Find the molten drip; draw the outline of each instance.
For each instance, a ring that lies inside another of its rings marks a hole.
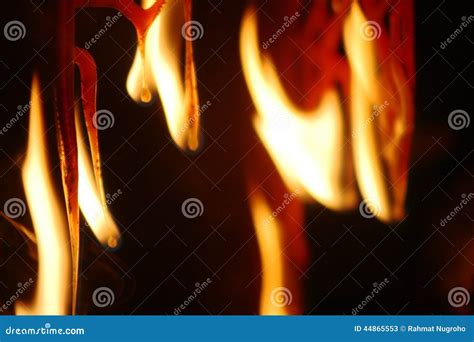
[[[196,78],[191,41],[187,40],[185,45],[186,53],[184,76],[180,57],[183,44],[182,28],[185,20],[189,21],[191,14],[191,0],[178,0],[174,2],[168,2],[163,6],[163,11],[153,22],[144,40],[138,39],[138,46],[132,66],[127,79],[127,90],[129,94],[136,102],[149,103],[153,97],[153,93],[159,93],[171,137],[180,148],[194,150],[198,148],[199,112]],[[153,4],[153,0],[144,0],[142,4],[143,8],[147,8]]]

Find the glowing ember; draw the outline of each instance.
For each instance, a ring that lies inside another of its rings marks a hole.
[[[71,295],[71,253],[69,248],[68,229],[68,223],[63,214],[64,210],[54,191],[53,181],[50,176],[50,166],[48,162],[46,142],[44,138],[45,130],[42,119],[43,115],[41,105],[39,79],[34,75],[32,83],[31,103],[28,146],[25,160],[22,170],[23,181],[36,237],[38,252],[38,278],[33,300],[29,303],[19,302],[15,308],[16,314],[28,314],[57,315],[70,313]]]
[[[198,134],[199,120],[197,91],[195,71],[192,53],[191,37],[182,37],[182,29],[185,22],[190,20],[190,0],[178,0],[166,2],[161,13],[154,21],[148,32],[144,49],[137,49],[135,58],[127,80],[127,91],[136,102],[150,102],[152,97],[150,91],[157,91],[161,100],[171,136],[177,145],[183,149],[188,148],[195,150],[198,146]],[[186,56],[184,78],[182,68],[182,62],[180,58],[183,45],[184,38],[186,38]],[[143,0],[143,7],[147,8],[153,4],[154,0]]]

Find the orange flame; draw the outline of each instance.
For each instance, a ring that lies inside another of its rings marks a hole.
[[[324,95],[319,106],[310,112],[306,112],[295,106],[286,94],[280,81],[276,70],[269,57],[260,54],[259,49],[256,16],[248,10],[244,16],[241,29],[240,42],[240,49],[244,75],[257,111],[254,121],[254,127],[289,188],[302,188],[313,198],[332,209],[347,209],[353,207],[356,202],[356,195],[353,187],[344,184],[344,152],[343,117],[339,97],[335,89],[328,90]]]
[[[32,83],[28,146],[25,160],[22,170],[22,175],[28,206],[30,210],[36,238],[38,251],[38,276],[34,296],[31,303],[18,302],[15,308],[17,314],[63,315],[68,313],[71,295],[71,253],[69,249],[68,224],[63,214],[64,210],[58,197],[54,191],[53,181],[50,175],[50,166],[48,161],[46,143],[43,135],[46,131],[42,119],[42,105],[40,95],[40,87],[38,77],[34,74]]]
[[[350,12],[344,23],[343,36],[351,72],[351,121],[353,132],[353,150],[355,170],[360,190],[365,200],[372,208],[374,214],[384,221],[389,221],[400,219],[403,215],[404,210],[403,206],[406,188],[402,181],[399,187],[395,185],[401,178],[406,179],[406,171],[403,159],[407,159],[406,151],[397,151],[403,140],[411,133],[408,127],[408,120],[410,109],[408,103],[409,96],[404,89],[401,78],[402,72],[392,63],[387,82],[387,77],[383,70],[379,70],[375,44],[375,40],[368,39],[361,33],[360,28],[368,22],[357,1],[354,1]],[[387,89],[393,82],[401,94],[401,98],[393,101],[393,97]],[[380,108],[384,103],[388,106],[381,115],[374,108]],[[389,120],[390,114],[394,114],[393,123]],[[390,136],[386,133],[381,135],[380,131],[391,132]]]
[[[81,128],[81,124],[78,119],[77,109],[76,112],[76,130],[78,149],[79,183],[78,181],[79,193],[79,204],[81,211],[94,234],[99,241],[104,245],[114,248],[118,245],[118,241],[120,238],[120,232],[112,216],[106,206],[105,199],[101,198],[101,193],[97,187],[94,176],[90,154],[86,149]]]
[[[166,1],[160,14],[155,20],[147,33],[144,54],[138,48],[127,81],[127,90],[130,96],[137,102],[149,103],[152,98],[151,91],[158,91],[163,107],[171,137],[180,148],[188,148],[195,150],[198,146],[198,130],[199,122],[198,105],[194,65],[191,54],[188,55],[191,42],[187,41],[186,71],[185,80],[186,84],[183,83],[183,69],[180,57],[183,45],[182,29],[185,22],[185,0]],[[145,9],[149,7],[155,2],[151,0],[143,0],[142,4]]]
[[[277,218],[273,218],[271,209],[260,192],[256,191],[250,198],[250,206],[259,248],[262,267],[262,280],[260,300],[260,314],[265,315],[289,315],[288,305],[291,303],[292,291],[285,286],[284,271],[284,264],[282,250],[282,236],[281,227]],[[284,296],[284,302],[279,301],[279,296]]]

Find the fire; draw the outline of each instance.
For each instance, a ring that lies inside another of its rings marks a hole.
[[[149,103],[152,98],[151,92],[157,91],[161,100],[171,136],[177,145],[181,148],[188,148],[195,150],[198,146],[198,136],[199,116],[194,64],[192,56],[191,38],[189,37],[186,42],[185,83],[183,79],[182,62],[180,58],[184,39],[182,29],[185,22],[185,13],[190,13],[183,9],[188,5],[186,0],[166,1],[161,12],[150,27],[146,37],[145,46],[141,49],[137,49],[134,61],[127,80],[127,89],[130,96],[137,102]],[[142,4],[144,8],[149,8],[155,0],[143,0]]]
[[[399,181],[407,178],[403,159],[405,151],[400,152],[396,150],[401,146],[405,147],[402,142],[410,133],[407,119],[410,113],[409,96],[404,89],[401,70],[392,62],[388,73],[379,67],[376,50],[375,40],[369,39],[362,34],[360,28],[368,22],[357,1],[354,1],[350,12],[344,23],[343,36],[351,72],[351,103],[350,107],[353,136],[353,146],[354,164],[359,187],[363,197],[374,208],[374,212],[382,221],[390,221],[401,218],[404,211],[403,206],[406,188],[406,183]],[[393,100],[393,96],[390,91],[391,84],[395,84],[396,88],[401,94],[400,98]],[[391,103],[382,115],[376,111],[384,103],[389,104],[389,99]],[[385,134],[380,131],[388,132],[389,137]]]
[[[328,90],[324,95],[319,106],[310,112],[303,111],[291,102],[286,94],[280,81],[276,70],[269,57],[260,54],[259,48],[256,17],[248,10],[243,19],[240,38],[240,49],[244,75],[257,111],[257,115],[254,119],[254,127],[289,188],[302,188],[313,198],[332,209],[346,209],[354,206],[356,199],[354,188],[344,184],[344,153],[343,116],[339,97],[335,89]]]
[[[47,156],[47,148],[45,139],[43,135],[46,131],[42,119],[43,115],[41,105],[39,78],[35,75],[32,82],[30,119],[28,144],[26,157],[22,170],[22,176],[28,205],[30,211],[35,233],[38,251],[38,277],[35,292],[31,303],[19,302],[15,308],[16,314],[64,315],[70,313],[71,283],[71,253],[69,249],[68,222],[63,214],[64,209],[54,190],[53,181],[50,175],[51,168]]]
[[[97,239],[104,245],[114,248],[117,246],[120,235],[119,230],[105,203],[105,199],[101,198],[100,192],[97,188],[95,180],[91,161],[83,139],[82,129],[80,129],[81,125],[78,119],[77,110],[76,112],[76,130],[78,149],[79,185],[79,202],[80,208],[86,220]]]
[[[265,315],[288,315],[289,311],[286,304],[290,304],[290,300],[280,305],[278,301],[278,296],[285,295],[285,293],[275,293],[281,289],[285,289],[286,295],[291,297],[291,291],[286,287],[284,287],[285,282],[284,275],[284,268],[281,227],[277,218],[273,218],[271,209],[260,192],[256,191],[250,198],[250,205],[252,217],[256,233],[260,253],[262,272],[262,281],[260,299],[260,314]]]

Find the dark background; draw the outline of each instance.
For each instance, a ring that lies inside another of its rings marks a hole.
[[[211,278],[213,283],[185,310],[184,314],[256,314],[258,310],[260,267],[258,249],[249,215],[242,159],[249,158],[248,147],[257,139],[249,121],[254,110],[242,75],[238,47],[238,33],[245,2],[225,0],[194,1],[194,18],[203,24],[206,33],[195,45],[201,103],[211,100],[212,106],[203,115],[203,145],[197,153],[184,154],[170,140],[160,105],[141,106],[134,103],[126,93],[125,82],[135,51],[135,34],[130,23],[122,19],[90,49],[98,66],[98,109],[106,108],[115,114],[115,126],[100,134],[106,192],[111,194],[120,189],[123,194],[109,207],[124,233],[121,246],[114,253],[104,252],[84,226],[81,268],[79,314],[171,314],[194,290],[195,284]],[[461,18],[474,12],[469,2],[415,1],[416,35],[416,119],[407,200],[407,216],[402,222],[389,225],[360,217],[357,210],[347,213],[336,213],[315,204],[306,207],[308,243],[311,253],[309,267],[301,277],[305,288],[305,311],[312,314],[349,314],[372,290],[372,284],[389,278],[388,285],[360,314],[464,314],[472,312],[472,305],[458,309],[452,308],[447,301],[447,292],[457,285],[473,291],[474,281],[473,207],[471,203],[444,228],[438,223],[460,203],[461,195],[473,192],[472,129],[454,131],[448,127],[447,117],[454,109],[464,109],[472,116],[473,79],[472,75],[473,23],[443,51],[439,45],[461,24]],[[12,20],[21,20],[27,28],[26,38],[13,43],[1,37],[0,70],[1,74],[0,123],[2,127],[15,114],[17,106],[28,103],[32,69],[41,69],[45,80],[51,79],[51,21],[48,17],[48,1],[0,2],[1,26]],[[0,303],[10,297],[17,284],[34,275],[35,263],[29,256],[28,247],[8,223],[2,221],[0,248]],[[0,139],[0,203],[12,197],[24,198],[19,170],[26,147],[27,115]],[[76,44],[81,46],[103,26],[106,16],[116,14],[114,9],[82,9],[77,17]],[[98,286],[112,287],[116,296],[115,304],[105,309],[96,308],[89,298]],[[181,202],[190,197],[199,198],[205,205],[204,215],[191,221],[181,215]],[[43,91],[48,128],[53,126],[52,88],[46,80]],[[57,166],[54,132],[50,129],[50,161]],[[269,1],[266,6],[276,5],[279,1]]]

